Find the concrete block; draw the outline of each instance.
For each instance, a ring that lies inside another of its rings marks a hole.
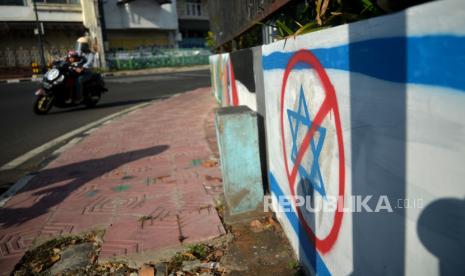
[[[257,113],[245,106],[227,107],[218,109],[215,118],[223,178],[223,186],[226,203],[229,215],[234,215],[257,210],[260,207],[263,200],[263,186],[260,162],[260,156],[258,142]]]

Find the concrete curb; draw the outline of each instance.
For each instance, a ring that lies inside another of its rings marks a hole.
[[[154,68],[139,70],[134,70],[120,71],[104,73],[102,75],[105,77],[132,76],[139,75],[157,74],[182,72],[195,71],[205,70],[209,69],[209,65],[195,65],[197,66],[179,67],[172,67]]]
[[[199,66],[179,67],[172,67],[154,68],[139,70],[118,71],[114,72],[102,73],[102,77],[111,77],[130,76],[141,75],[158,74],[171,73],[184,72],[205,70],[209,69],[209,65],[197,65]],[[42,77],[36,78],[38,77],[32,77],[30,78],[21,78],[0,80],[0,84],[8,83],[34,82],[38,82],[42,80]]]
[[[91,129],[99,126],[113,119],[124,115],[140,108],[150,105],[153,101],[142,103],[126,109],[117,112],[95,121],[87,124],[81,127],[64,134],[24,154],[5,164],[0,167],[0,171],[10,170],[15,168],[32,158],[53,147],[81,133],[83,133]]]
[[[153,101],[149,101],[120,111],[88,124],[73,131],[67,133],[43,145],[38,147],[0,167],[0,171],[11,169],[14,169],[28,160],[65,141],[68,140],[65,144],[56,149],[51,155],[59,156],[62,152],[75,145],[84,138],[78,135],[88,135],[103,125],[107,124],[116,119],[124,116],[134,111],[145,107],[153,103]],[[6,191],[2,194],[0,194],[0,209],[20,190],[26,186],[31,179],[35,176],[37,172],[30,172],[22,177]]]
[[[33,174],[27,174],[27,175],[23,177],[20,179],[4,193],[0,196],[0,208],[2,208],[18,191],[25,187],[28,183],[34,176]]]

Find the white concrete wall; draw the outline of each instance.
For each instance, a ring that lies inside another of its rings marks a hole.
[[[34,12],[31,6],[2,6],[0,9],[0,21],[31,21],[35,20],[34,13]]]
[[[212,90],[219,104],[224,107],[229,106],[236,106],[243,105],[248,106],[252,111],[257,111],[257,102],[256,91],[249,91],[245,84],[240,81],[234,73],[234,66],[239,66],[239,64],[234,65],[230,53],[225,53],[223,54],[211,55],[209,58],[212,86]],[[244,63],[246,62],[249,67],[247,73],[251,75],[253,79],[254,72],[253,59],[247,60],[243,58],[237,58],[235,62]],[[252,51],[250,48],[243,51]],[[261,71],[257,72],[261,74]]]
[[[39,19],[40,20],[45,22],[49,21],[54,22],[82,22],[82,14],[80,5],[49,4],[42,4],[38,3]],[[0,21],[35,21],[35,16],[33,7],[32,0],[28,0],[26,6],[1,6],[0,11]]]
[[[229,82],[229,74],[230,70],[229,57],[229,53],[213,55],[209,56],[210,69],[212,85],[212,91],[216,99],[221,106],[228,106],[232,105],[231,92],[231,88]]]
[[[459,0],[433,2],[415,7],[400,13],[341,26],[262,46],[266,113],[267,144],[269,173],[274,209],[300,259],[311,273],[326,275],[465,275],[465,88],[465,3]],[[293,202],[289,205],[278,201],[280,195],[295,196],[313,195],[313,204],[327,204],[332,196],[344,196],[339,207],[350,208],[352,196],[372,196],[368,204],[373,210],[378,206],[381,212],[348,212],[344,210],[311,212]],[[280,206],[291,208],[286,212],[280,212]]]
[[[105,18],[107,29],[126,29],[130,28],[147,29],[154,29],[177,30],[178,26],[176,7],[176,1],[172,0],[172,4],[159,5],[156,1],[150,0],[140,0],[120,5],[116,4],[117,0],[109,0],[104,3]]]

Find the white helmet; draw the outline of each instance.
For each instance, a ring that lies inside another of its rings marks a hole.
[[[87,53],[91,52],[90,41],[88,38],[88,37],[83,36],[83,37],[78,38],[76,48],[77,51],[82,54],[83,53]]]

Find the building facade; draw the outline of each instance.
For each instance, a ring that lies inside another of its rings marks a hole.
[[[186,48],[201,48],[205,47],[205,38],[207,37],[210,26],[209,25],[208,0],[177,0],[177,8],[179,24],[179,47]]]
[[[94,45],[94,50],[98,52],[97,66],[106,68],[105,52],[123,51],[162,47],[174,48],[178,46],[187,48],[200,47],[205,47],[205,38],[209,29],[209,20],[206,0],[72,0],[36,0],[37,12],[41,30],[46,63],[49,63],[57,57],[61,57],[70,49],[74,49],[77,38],[84,35],[90,36]],[[32,63],[40,63],[40,57],[34,0],[0,0],[0,34],[2,38],[0,42],[0,75],[14,71],[30,73]]]
[[[176,1],[146,0],[123,1],[113,0],[106,0],[103,5],[106,28],[106,35],[108,43],[108,49],[113,50],[128,50],[149,47],[172,47],[176,46],[176,36],[178,28],[176,5]]]
[[[19,70],[22,68],[29,70],[32,62],[39,62],[38,32],[37,28],[33,2],[32,0],[0,0],[0,34],[2,38],[0,41],[0,68],[15,68]],[[76,39],[84,34],[86,29],[83,23],[82,8],[79,0],[37,0],[37,10],[39,19],[42,23],[41,28],[43,35],[43,42],[46,60],[50,61],[56,56],[61,56],[69,49],[74,48]]]

